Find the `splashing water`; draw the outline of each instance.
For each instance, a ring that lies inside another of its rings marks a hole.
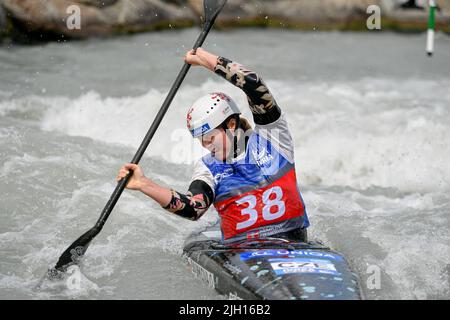
[[[0,234],[0,298],[53,299],[210,299],[223,298],[190,274],[181,257],[184,240],[189,233],[214,222],[218,214],[212,209],[198,222],[186,221],[167,213],[143,195],[125,191],[101,234],[91,244],[80,268],[73,265],[65,278],[55,282],[44,281],[39,292],[32,289],[70,243],[93,225],[114,188],[117,169],[131,158],[163,101],[181,63],[182,51],[189,46],[187,39],[195,39],[196,29],[100,41],[92,41],[37,47],[0,48],[0,70],[5,76],[0,79],[0,195],[2,204]],[[210,34],[211,50],[247,65],[262,74],[288,119],[295,143],[298,176],[311,222],[310,238],[318,238],[345,255],[361,278],[362,286],[368,299],[447,299],[449,295],[450,256],[449,215],[450,166],[447,160],[450,150],[450,112],[449,43],[447,37],[438,34],[436,56],[430,61],[423,54],[424,35],[406,36],[391,34],[364,35],[349,33],[302,33],[281,30],[247,31]],[[204,71],[193,68],[173,102],[141,163],[147,176],[162,184],[184,192],[189,184],[193,163],[203,152],[185,129],[185,110],[202,94],[218,90],[228,93],[245,109],[246,98],[238,89]],[[380,272],[379,288],[371,286],[373,270]],[[235,46],[243,38],[250,40],[245,45]],[[244,116],[251,119],[249,111],[244,109]],[[389,48],[375,57],[380,48]]]

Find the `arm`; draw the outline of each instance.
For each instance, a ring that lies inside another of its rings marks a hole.
[[[247,69],[238,63],[234,62],[223,57],[218,57],[217,64],[214,70],[216,74],[220,75],[234,85],[240,88],[245,92],[254,120],[256,124],[264,125],[275,122],[281,116],[281,111],[269,90],[261,78],[257,74],[252,71]]]
[[[174,190],[171,190],[172,196],[170,202],[163,208],[184,218],[191,220],[198,220],[208,209],[213,199],[213,192],[209,186],[204,182],[200,180],[194,180],[189,187],[187,194],[182,194]]]
[[[166,210],[189,220],[197,220],[207,211],[213,199],[213,192],[209,185],[200,180],[193,180],[186,195],[170,189],[160,186],[146,177],[144,175],[140,167],[134,164],[125,164],[120,170],[117,180],[124,178],[130,169],[134,172],[126,187],[133,190],[138,190],[145,194],[160,204]]]
[[[221,76],[234,85],[242,89],[247,96],[247,99],[256,124],[264,125],[272,123],[279,119],[281,111],[275,100],[267,87],[261,78],[254,72],[237,63],[222,57],[217,56],[199,48],[194,55],[191,50],[185,57],[185,61],[193,65],[201,65]]]

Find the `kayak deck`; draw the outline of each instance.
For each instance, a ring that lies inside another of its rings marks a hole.
[[[201,232],[193,234],[188,238],[183,250],[183,256],[194,273],[218,292],[234,299],[303,300],[320,300],[325,299],[348,300],[363,299],[357,275],[353,273],[344,257],[339,253],[330,249],[319,242],[294,242],[282,239],[272,238],[252,241],[230,246],[220,245],[220,228],[216,225]]]

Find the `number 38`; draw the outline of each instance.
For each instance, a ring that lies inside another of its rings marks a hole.
[[[285,211],[285,204],[283,200],[282,202],[283,193],[282,189],[278,185],[265,191],[262,195],[262,201],[264,205],[262,209],[262,218],[267,221],[274,220],[284,215]],[[255,195],[250,195],[242,198],[236,201],[238,205],[248,203],[248,207],[241,210],[241,216],[247,215],[249,216],[247,220],[236,224],[236,230],[240,230],[251,226],[257,223],[258,217],[258,212],[255,208],[257,204],[257,199]],[[278,209],[276,212],[272,213],[270,209],[276,205]],[[275,199],[270,199],[271,194],[275,194]]]

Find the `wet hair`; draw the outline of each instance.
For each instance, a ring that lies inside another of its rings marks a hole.
[[[249,121],[245,118],[237,114],[236,114],[229,116],[226,120],[225,119],[219,127],[219,128],[223,128],[225,131],[229,129],[228,126],[228,124],[231,119],[235,119],[237,124],[237,128],[235,129],[241,129],[245,132],[250,129],[252,129],[252,127]]]
[[[240,124],[239,128],[241,128],[245,133],[248,130],[252,129],[252,127],[249,121],[245,118],[240,116],[239,119],[240,117],[239,126]]]

